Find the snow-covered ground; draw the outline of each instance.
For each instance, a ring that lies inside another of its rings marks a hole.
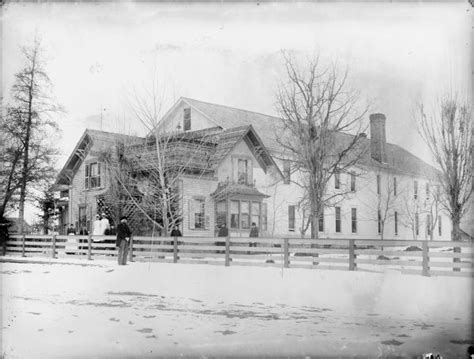
[[[446,358],[465,357],[468,345],[472,345],[472,278],[425,277],[389,271],[382,273],[250,267],[151,263],[133,263],[120,267],[112,260],[96,260],[89,262],[79,259],[55,260],[55,265],[44,259],[36,263],[1,263],[2,307],[1,351],[5,358],[74,358],[188,356],[248,356],[377,357],[396,356],[411,357],[428,352],[440,353]]]

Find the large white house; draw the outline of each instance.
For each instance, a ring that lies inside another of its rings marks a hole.
[[[183,171],[179,179],[180,228],[185,236],[215,236],[218,227],[225,223],[233,236],[248,236],[252,222],[256,222],[262,236],[301,236],[303,232],[307,238],[311,230],[304,231],[307,221],[305,209],[300,205],[303,190],[290,177],[299,175],[290,171],[292,159],[282,160],[282,153],[277,138],[281,123],[280,118],[182,97],[163,117],[154,133],[175,133],[172,140],[191,156],[196,141],[206,144],[202,161],[194,164],[194,170]],[[341,201],[325,209],[318,223],[319,237],[344,238],[379,238],[420,239],[450,239],[450,219],[442,212],[437,199],[438,186],[435,181],[435,169],[414,155],[400,147],[386,142],[385,116],[381,114],[370,115],[370,136],[362,138],[362,144],[367,149],[357,165],[350,171],[333,176],[327,192],[347,192]],[[62,189],[63,227],[72,222],[78,228],[89,227],[94,214],[108,210],[104,195],[110,190],[111,180],[98,154],[101,148],[113,146],[118,138],[130,143],[146,139],[91,130],[86,130],[58,177],[56,184]],[[190,134],[186,138],[178,134]]]

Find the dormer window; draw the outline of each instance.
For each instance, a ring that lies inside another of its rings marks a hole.
[[[191,130],[191,109],[189,108],[185,108],[184,110],[183,123],[183,127],[184,131],[188,131]]]

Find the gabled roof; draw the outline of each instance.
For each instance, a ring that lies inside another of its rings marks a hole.
[[[173,134],[167,134],[162,137],[166,144],[163,148],[167,152],[167,156],[169,160],[169,166],[177,165],[181,167],[183,166],[202,171],[215,171],[224,160],[241,141],[245,141],[262,168],[266,171],[269,166],[273,166],[278,169],[272,157],[253,127],[251,126],[241,126],[223,130],[219,126],[201,130],[181,132]],[[149,151],[154,149],[154,137],[148,137],[147,142],[152,138],[151,147],[143,147],[140,157],[147,156],[148,162],[152,162],[153,158],[148,156]]]
[[[189,98],[183,97],[177,103],[184,101],[216,124],[224,129],[229,129],[244,126],[251,126],[255,129],[256,133],[262,136],[261,140],[270,151],[277,152],[281,147],[278,142],[277,138],[282,132],[283,128],[281,124],[281,119],[277,117],[221,105],[201,101]],[[397,145],[388,143],[386,147],[387,155],[387,163],[381,163],[373,159],[370,152],[370,138],[362,139],[361,145],[367,149],[360,161],[360,164],[372,167],[391,170],[397,172],[428,177],[434,177],[437,173],[436,169],[418,157]],[[336,142],[343,143],[351,140],[353,136],[349,134],[339,134],[338,132]]]
[[[211,103],[196,100],[189,98],[183,97],[177,102],[183,101],[185,102],[205,116],[217,125],[225,129],[243,126],[252,126],[258,134],[265,136],[262,138],[263,142],[268,149],[273,151],[279,148],[279,145],[274,136],[270,135],[281,129],[281,120],[280,118],[259,113]]]
[[[140,137],[102,131],[90,129],[86,129],[77,144],[75,148],[69,157],[56,179],[55,186],[69,184],[71,179],[72,179],[80,165],[86,157],[90,149],[94,143],[106,145],[114,145],[117,140],[124,140],[128,142],[132,141],[136,141],[140,139]]]

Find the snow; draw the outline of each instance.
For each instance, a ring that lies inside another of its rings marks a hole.
[[[425,277],[417,275],[405,275],[389,270],[384,273],[315,270],[291,268],[287,269],[238,266],[221,266],[162,263],[131,263],[126,266],[118,266],[115,261],[102,259],[89,262],[81,259],[39,260],[35,263],[26,263],[32,259],[25,259],[23,263],[2,262],[2,354],[7,358],[72,358],[184,356],[286,356],[411,356],[429,352],[440,353],[446,358],[466,355],[468,345],[472,345],[472,313],[471,278],[443,277]]]

